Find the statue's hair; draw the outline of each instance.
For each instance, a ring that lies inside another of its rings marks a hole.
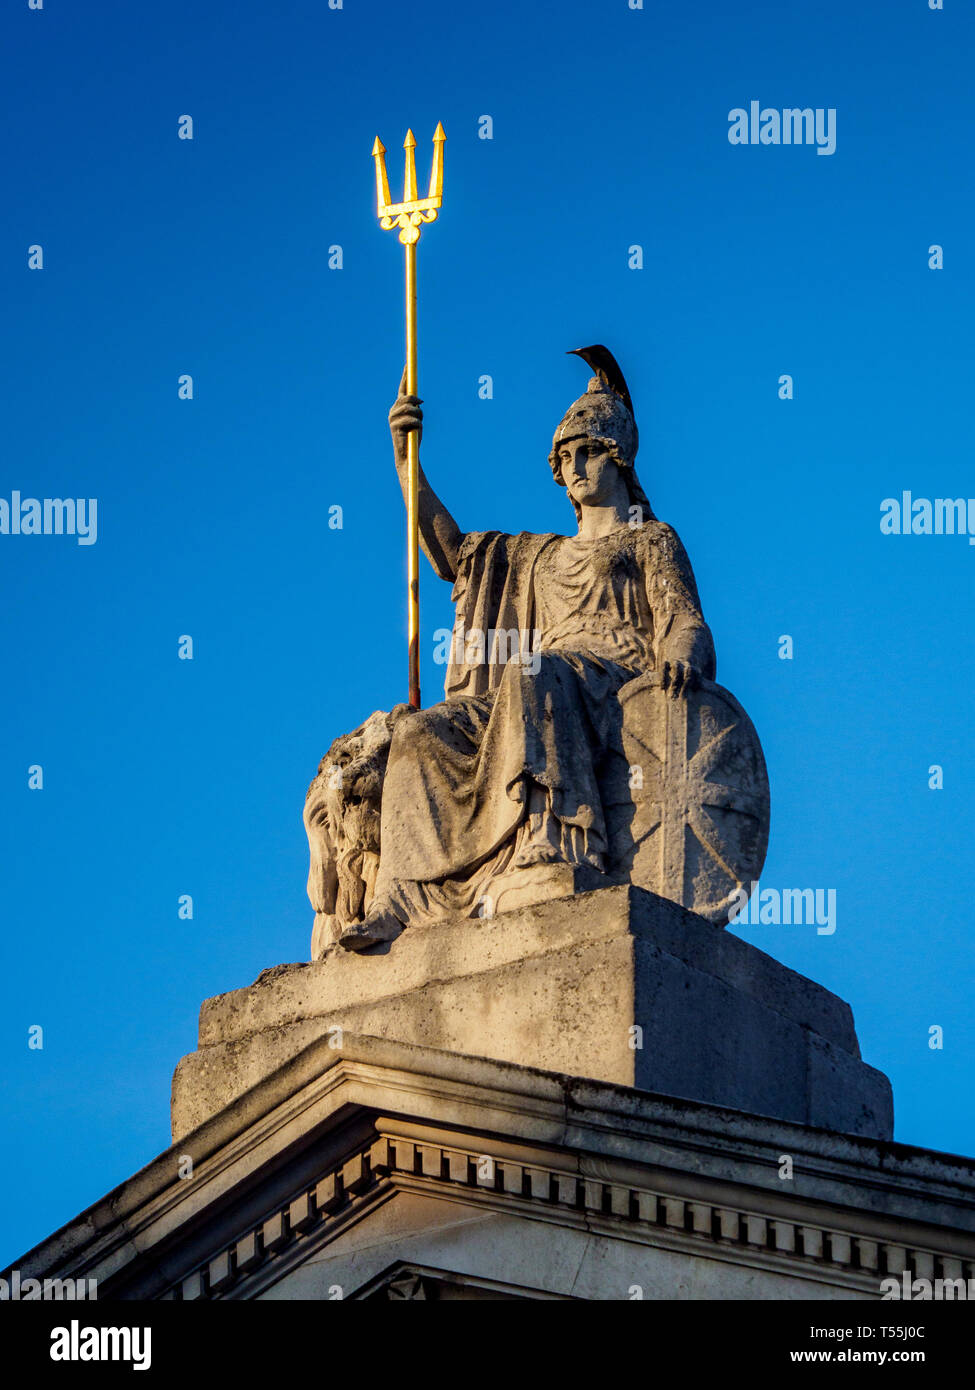
[[[616,440],[605,437],[579,434],[574,438],[585,438],[602,446],[615,463],[621,472],[625,482],[631,505],[640,507],[643,522],[656,519],[645,493],[638,479],[633,461],[624,456]],[[549,456],[549,461],[555,482],[568,491],[557,450],[554,447]],[[576,517],[577,524],[581,522],[582,509],[580,504],[569,494]],[[571,440],[565,439],[559,441],[559,447]]]

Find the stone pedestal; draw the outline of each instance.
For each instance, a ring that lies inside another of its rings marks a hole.
[[[639,888],[620,886],[498,914],[492,919],[456,921],[408,929],[391,945],[361,956],[335,948],[319,963],[275,967],[253,985],[206,1001],[201,1008],[199,1050],[182,1060],[173,1079],[173,1139],[186,1135],[319,1039],[340,1047],[344,1031],[558,1072],[855,1135],[888,1140],[892,1135],[892,1098],[887,1077],[861,1061],[850,1008],[836,996],[695,914]]]

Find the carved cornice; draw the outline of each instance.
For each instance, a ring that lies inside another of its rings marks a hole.
[[[783,1217],[781,1200],[762,1209],[761,1193],[747,1206],[694,1198],[516,1159],[509,1152],[492,1154],[490,1143],[478,1151],[389,1133],[378,1138],[295,1195],[169,1287],[161,1296],[170,1300],[252,1298],[269,1287],[377,1205],[406,1190],[482,1205],[529,1219],[577,1227],[626,1240],[730,1263],[765,1269],[878,1296],[880,1279],[908,1271],[913,1278],[975,1279],[975,1261],[934,1249],[879,1239],[874,1229],[868,1237],[852,1223],[844,1226]],[[356,1297],[356,1290],[342,1289],[335,1297]]]

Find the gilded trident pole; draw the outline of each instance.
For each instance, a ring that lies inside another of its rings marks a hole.
[[[428,197],[417,199],[415,160],[416,140],[409,129],[405,141],[405,181],[403,202],[391,204],[385,161],[385,148],[377,135],[372,151],[375,162],[378,215],[382,229],[400,228],[399,239],[405,248],[406,276],[406,394],[418,395],[417,342],[416,250],[422,223],[435,221],[442,203],[444,129],[439,122],[433,137],[434,151]],[[419,649],[418,469],[418,440],[416,430],[411,430],[407,437],[408,454],[407,527],[409,705],[414,708],[420,708]]]

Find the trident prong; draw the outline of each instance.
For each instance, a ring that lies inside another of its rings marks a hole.
[[[429,200],[436,199],[439,205],[442,196],[443,174],[443,146],[446,138],[442,123],[438,123],[433,139],[434,145],[434,151],[428,195]]]
[[[444,129],[439,122],[433,137],[434,150],[428,196],[422,199],[417,198],[415,159],[416,140],[410,129],[404,142],[405,170],[403,202],[392,204],[385,164],[385,148],[377,135],[372,151],[375,162],[378,218],[383,229],[399,228],[399,239],[405,248],[406,272],[406,361],[405,394],[416,396],[418,392],[417,349],[416,248],[422,224],[435,221],[442,203]],[[415,429],[407,433],[407,507],[408,651],[409,702],[413,708],[420,708],[419,655],[419,606],[418,437]]]
[[[372,154],[376,162],[375,166],[377,189],[377,207],[379,211],[378,215],[382,216],[384,208],[389,205],[390,199],[389,184],[385,164],[385,148],[377,135],[372,150]]]
[[[404,202],[417,202],[417,191],[415,161],[415,153],[416,141],[411,130],[408,130],[404,141],[405,161],[404,196]]]

